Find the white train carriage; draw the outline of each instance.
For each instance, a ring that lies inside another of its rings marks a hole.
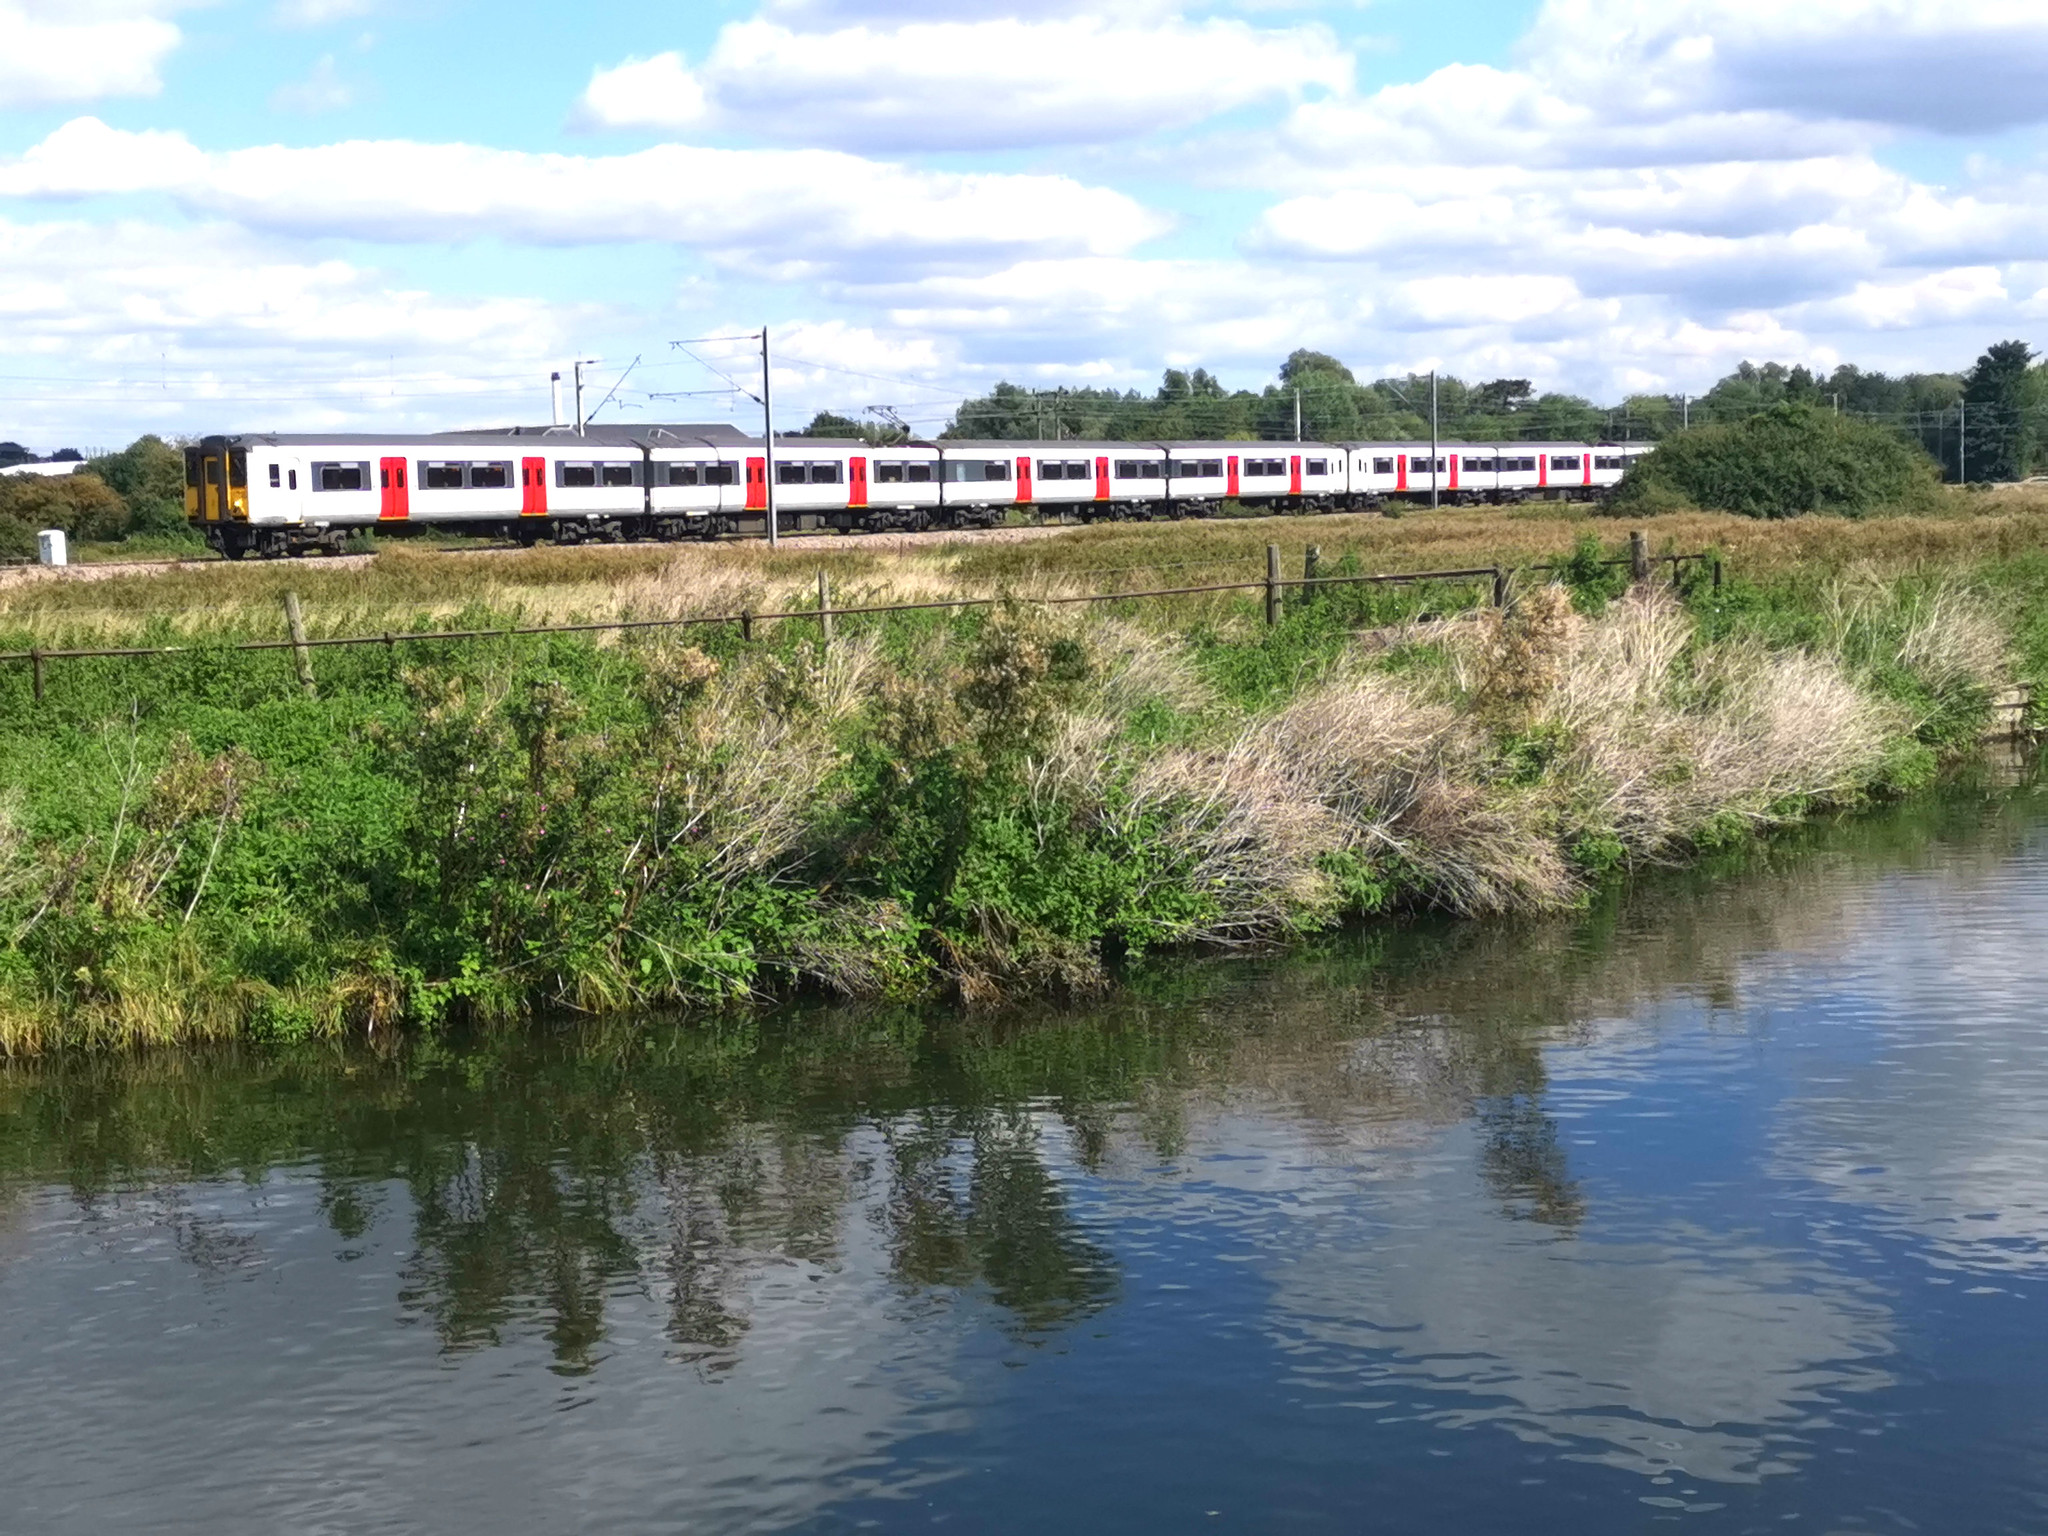
[[[1010,508],[1030,499],[1035,487],[1030,442],[944,440],[935,445],[939,453],[940,504],[948,524],[963,527],[990,527],[1002,524]]]
[[[1071,441],[1025,443],[1019,460],[1031,471],[1028,483],[1020,477],[1018,488],[1018,503],[1060,516],[1110,499],[1110,456],[1091,443]]]
[[[643,441],[646,452],[647,509],[657,535],[707,534],[717,529],[721,515],[737,511],[744,496],[745,454],[732,452],[732,446],[664,427],[649,428]]]
[[[1207,516],[1219,510],[1225,500],[1237,497],[1244,442],[1177,441],[1161,444],[1166,452],[1166,491],[1173,516]]]
[[[848,524],[871,531],[916,530],[928,527],[939,521],[943,491],[941,451],[931,444],[910,443],[867,449],[857,492],[850,489],[848,503]],[[850,514],[861,514],[857,523]]]
[[[1226,455],[1226,495],[1237,500],[1289,511],[1334,510],[1351,495],[1348,456],[1343,446],[1316,442],[1257,442],[1230,445],[1238,452]]]
[[[1353,507],[1377,507],[1403,490],[1404,460],[1409,444],[1360,442],[1345,445],[1344,451],[1348,466],[1348,504]]]
[[[1084,516],[1106,516],[1113,519],[1146,519],[1169,514],[1167,479],[1168,450],[1162,446],[1133,444],[1096,444],[1098,459],[1107,461],[1107,506],[1099,496],[1092,513],[1084,512]]]
[[[413,448],[429,439],[387,436],[246,434],[208,437],[186,451],[186,509],[188,520],[230,559],[254,552],[277,556],[308,548],[338,549],[349,530],[408,519],[414,471]]]

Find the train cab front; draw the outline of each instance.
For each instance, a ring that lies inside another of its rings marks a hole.
[[[185,450],[185,509],[189,524],[202,533],[213,547],[233,557],[245,552],[250,545],[249,528],[248,455],[237,439],[210,436]]]

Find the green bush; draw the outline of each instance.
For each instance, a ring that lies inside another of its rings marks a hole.
[[[1815,512],[1858,517],[1883,510],[1914,511],[1932,507],[1939,493],[1939,469],[1923,451],[1880,426],[1810,406],[1785,403],[1738,423],[1701,426],[1675,435],[1631,467],[1611,504],[1618,510],[1640,515],[1685,505],[1771,519]]]
[[[58,528],[75,540],[96,540],[120,537],[126,530],[130,514],[125,501],[103,481],[88,472],[62,476],[16,475],[0,476],[0,526],[13,524],[14,536],[6,541],[14,544],[24,532],[32,549],[36,530]]]

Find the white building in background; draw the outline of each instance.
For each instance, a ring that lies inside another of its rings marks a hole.
[[[22,475],[65,476],[85,467],[83,461],[60,461],[56,462],[30,462],[0,467],[0,475]]]

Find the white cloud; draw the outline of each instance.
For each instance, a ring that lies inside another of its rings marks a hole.
[[[332,54],[319,59],[305,79],[279,86],[270,96],[270,103],[274,110],[311,114],[341,109],[355,100],[353,89],[339,77]]]
[[[597,69],[578,105],[578,121],[592,127],[648,127],[668,130],[695,127],[707,115],[704,87],[677,52],[665,52],[646,59],[631,59],[611,69]]]
[[[137,221],[0,223],[0,269],[9,273],[4,310],[15,371],[49,380],[8,405],[9,419],[34,440],[66,440],[104,422],[107,437],[130,431],[218,429],[223,420],[318,428],[368,418],[429,427],[543,411],[547,367],[571,348],[574,332],[600,322],[595,306],[552,305],[525,298],[450,298],[403,286],[346,261],[308,259],[288,244],[258,239],[231,225],[167,226]]]
[[[28,108],[118,96],[152,96],[161,90],[160,65],[181,40],[180,29],[164,17],[175,5],[173,0],[0,0],[0,109]]]
[[[1116,140],[1186,126],[1246,105],[1351,87],[1352,57],[1323,26],[1257,29],[1240,20],[1117,22],[1089,16],[1022,19],[1008,16],[807,33],[761,19],[728,25],[697,70],[673,52],[596,71],[576,114],[583,126],[675,130],[714,124],[781,141],[862,149],[968,150]]]
[[[61,197],[160,191],[187,208],[281,234],[443,244],[484,237],[564,245],[651,241],[679,243],[789,279],[876,265],[915,267],[970,258],[979,262],[1031,254],[1116,253],[1163,231],[1165,222],[1122,194],[1060,176],[937,173],[827,151],[702,149],[672,144],[609,158],[498,151],[462,144],[355,141],[311,148],[272,146],[210,154],[175,133],[129,133],[84,117],[67,124],[0,170],[0,196]]]
[[[1949,132],[1984,132],[2048,120],[2048,99],[2039,86],[2048,69],[2048,10],[2033,0],[1812,0],[1800,5],[1722,0],[1548,0],[1523,50],[1531,70],[1570,96],[1606,102],[1613,116],[1671,118],[1693,111],[1778,111],[1805,120],[1848,120]]]

